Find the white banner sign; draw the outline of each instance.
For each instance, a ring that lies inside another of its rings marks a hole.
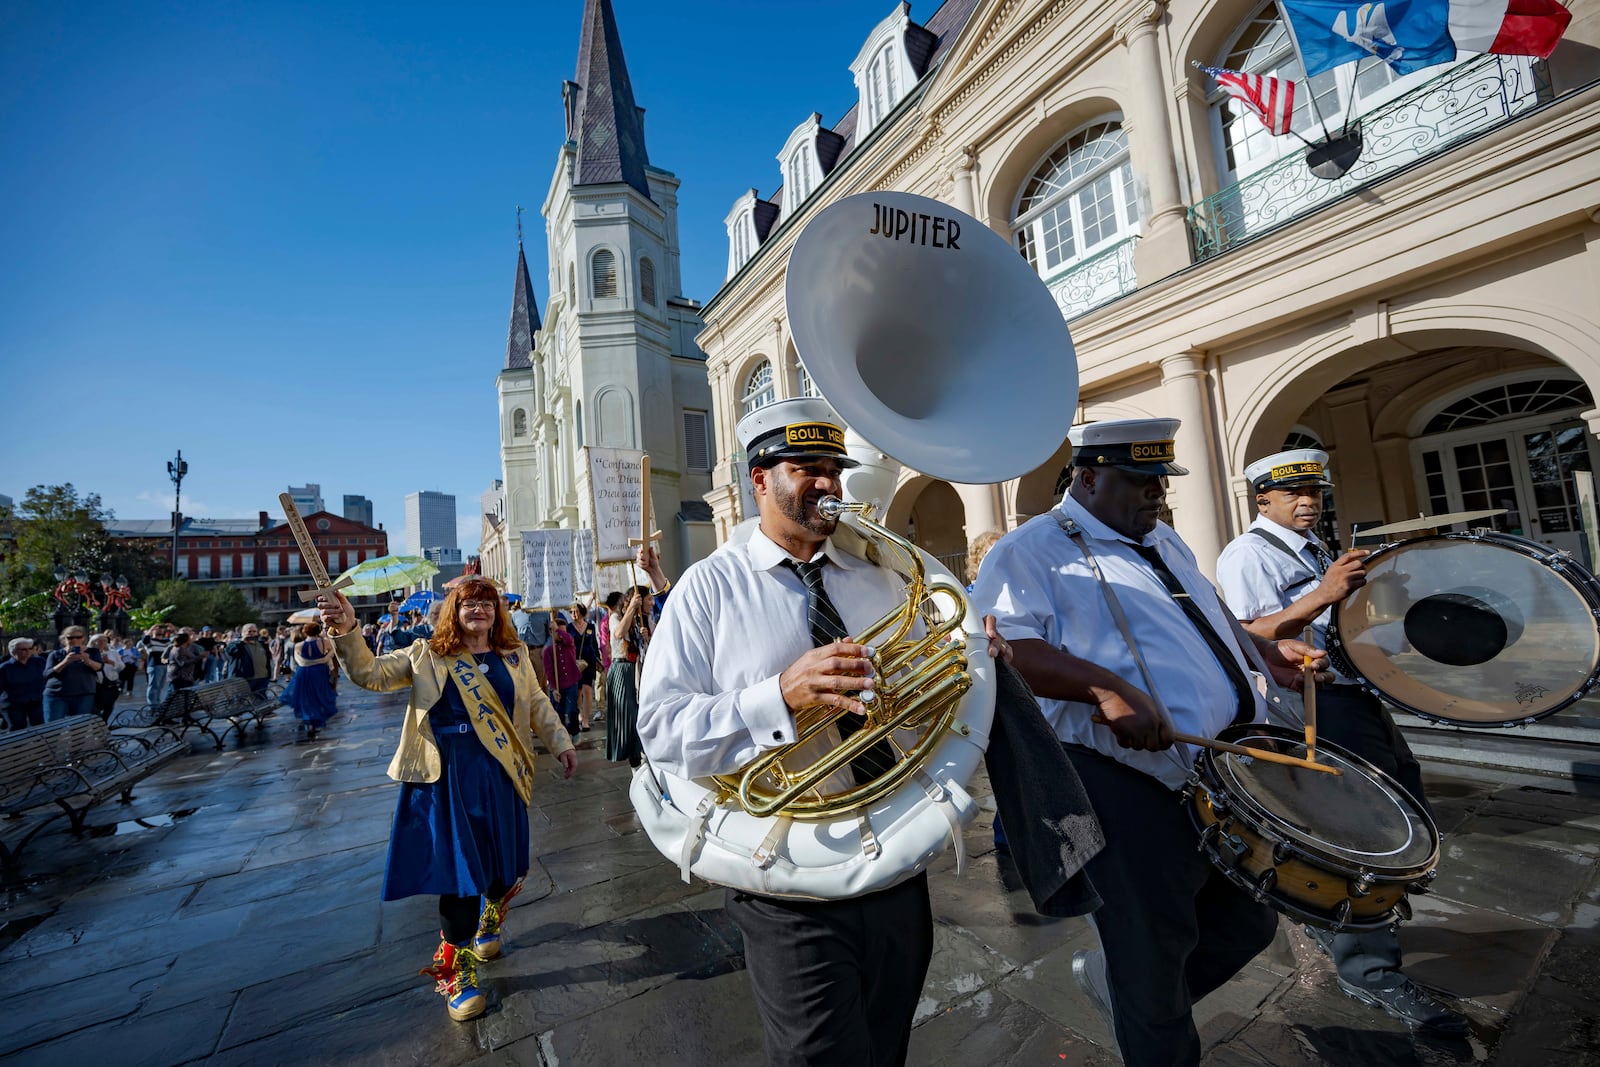
[[[574,570],[573,531],[569,529],[522,531],[524,575],[524,610],[547,610],[569,607],[576,601]]]
[[[595,559],[602,563],[633,560],[637,549],[629,545],[627,540],[640,537],[643,489],[641,477],[641,461],[644,453],[640,450],[588,447],[595,520]]]
[[[575,585],[577,593],[589,593],[593,591],[595,582],[595,541],[592,529],[581,528],[575,531],[574,563]]]

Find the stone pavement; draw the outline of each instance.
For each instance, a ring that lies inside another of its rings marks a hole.
[[[289,717],[218,754],[205,743],[140,786],[131,805],[101,808],[87,837],[44,833],[24,852],[27,882],[0,897],[0,986],[9,990],[0,1037],[0,1062],[105,1067],[140,1064],[556,1064],[759,1065],[761,1040],[736,932],[721,914],[721,890],[683,884],[640,832],[626,797],[626,768],[604,762],[599,732],[587,735],[579,777],[562,783],[544,763],[533,815],[534,868],[507,924],[507,955],[483,969],[491,1009],[471,1024],[453,1024],[417,969],[430,961],[438,928],[431,898],[381,904],[378,896],[396,787],[385,777],[404,700],[343,685],[340,715],[318,741],[297,744]],[[1493,1063],[1561,1066],[1600,1062],[1600,790],[1563,781],[1437,766],[1429,782],[1447,840],[1440,878],[1402,934],[1413,976],[1456,995],[1474,1023],[1470,1041],[1433,1042],[1340,995],[1327,963],[1287,921],[1275,945],[1199,1008],[1208,1065]],[[1094,942],[1085,920],[1046,920],[1033,914],[1007,860],[992,853],[987,817],[969,831],[970,871],[958,881],[946,860],[932,877],[937,945],[911,1047],[913,1065],[1111,1064],[1108,1035],[1070,978],[1071,952]]]

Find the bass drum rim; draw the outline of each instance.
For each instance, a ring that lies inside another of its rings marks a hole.
[[[965,790],[983,757],[994,718],[997,680],[979,615],[969,600],[962,627],[971,685],[956,707],[953,725],[920,766],[898,789],[868,805],[870,828],[880,851],[871,856],[860,846],[860,825],[853,810],[831,819],[788,820],[781,839],[768,849],[767,837],[782,817],[754,817],[734,803],[713,804],[722,787],[712,778],[683,778],[646,763],[634,776],[629,793],[649,839],[666,858],[678,863],[687,882],[690,872],[713,884],[770,897],[809,900],[849,899],[892,887],[926,869],[948,847],[962,848],[961,831],[977,815],[978,804]],[[952,573],[934,557],[918,547],[929,582],[964,589]],[[707,812],[697,835],[691,824],[702,806]],[[752,857],[766,850],[766,863],[758,864]],[[859,843],[852,853],[840,841]]]
[[[1327,640],[1327,649],[1333,668],[1342,675],[1355,679],[1359,685],[1388,703],[1425,721],[1469,729],[1501,729],[1527,725],[1559,713],[1589,694],[1600,680],[1600,656],[1595,662],[1585,680],[1558,702],[1534,714],[1498,719],[1467,719],[1452,717],[1439,711],[1420,707],[1374,682],[1353,659],[1342,637],[1341,616],[1347,606],[1359,592],[1333,605]],[[1600,581],[1571,557],[1537,541],[1497,531],[1433,534],[1385,544],[1366,557],[1367,568],[1385,557],[1425,542],[1487,543],[1520,554],[1549,569],[1589,605],[1591,623],[1600,635]],[[1578,581],[1568,571],[1575,571]]]

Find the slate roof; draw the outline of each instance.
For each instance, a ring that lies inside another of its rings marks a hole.
[[[259,532],[262,527],[257,519],[219,519],[191,518],[185,515],[180,532],[182,536],[248,536]],[[104,528],[108,536],[116,538],[172,537],[172,520],[168,517],[159,519],[139,519],[115,520],[106,524]]]
[[[505,369],[531,369],[530,355],[533,347],[533,333],[542,327],[535,295],[532,288],[522,244],[520,240],[512,306],[508,335]]]
[[[577,93],[576,108],[569,107],[569,139],[577,143],[575,186],[625,182],[649,199],[650,193],[645,169],[648,165],[642,110],[636,105],[626,65],[616,19],[610,0],[585,0],[575,84],[568,90]]]

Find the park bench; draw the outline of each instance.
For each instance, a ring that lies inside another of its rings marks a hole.
[[[161,703],[117,708],[109,718],[108,725],[114,733],[127,733],[149,738],[160,743],[159,739],[168,738],[181,742],[185,732],[196,727],[190,715],[194,701],[189,690],[174,690]]]
[[[219,751],[229,733],[238,732],[242,743],[244,731],[253,725],[260,731],[278,706],[278,697],[270,688],[258,694],[252,691],[247,680],[236,678],[229,678],[193,687],[187,691],[191,695],[192,706],[186,715],[190,723],[213,739]],[[229,723],[219,733],[216,728],[220,720]]]
[[[109,796],[119,795],[124,803],[131,799],[133,785],[185,751],[187,746],[168,737],[164,743],[135,734],[113,734],[97,715],[79,715],[0,735],[0,815],[6,817],[0,828],[18,835],[10,846],[0,839],[0,871],[9,877],[17,865],[22,848],[56,818],[66,814],[75,834],[82,834],[87,813]]]

